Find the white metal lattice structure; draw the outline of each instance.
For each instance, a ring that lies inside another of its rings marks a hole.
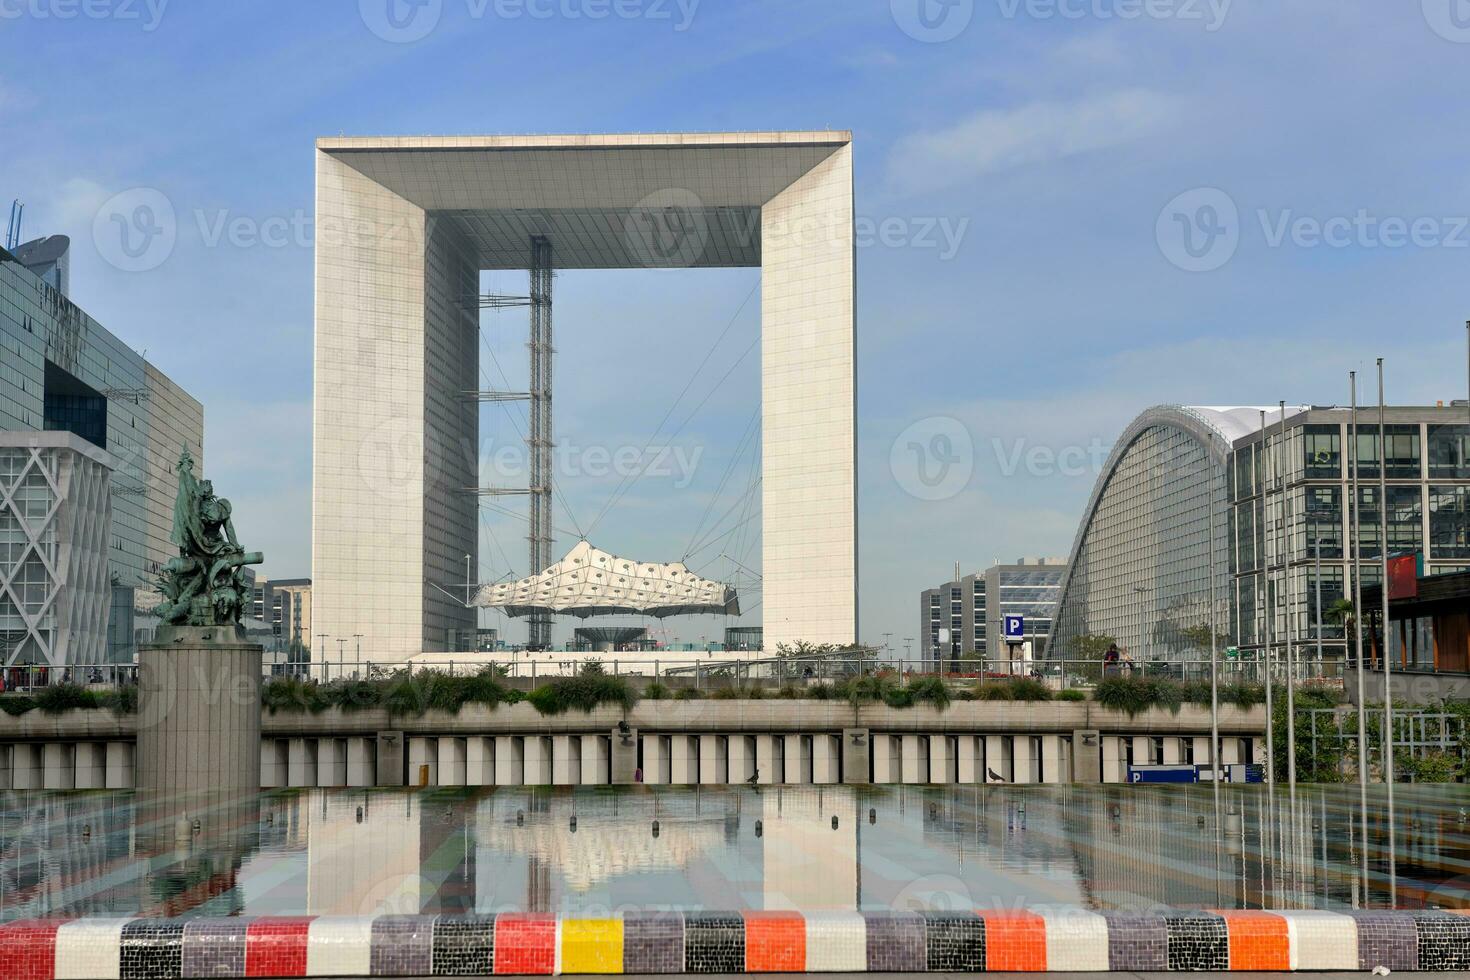
[[[107,557],[112,459],[105,451],[68,432],[0,432],[0,655],[6,665],[21,663],[51,665],[98,663],[105,660],[110,593]]]
[[[653,563],[636,561],[606,553],[581,540],[567,555],[538,574],[514,582],[490,585],[480,589],[473,604],[482,607],[504,609],[509,616],[555,613],[585,618],[597,615],[640,614],[659,618],[676,615],[709,614],[739,615],[738,599],[732,586],[696,576],[682,563]]]

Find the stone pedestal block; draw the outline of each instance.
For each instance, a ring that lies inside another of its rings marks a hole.
[[[165,627],[159,630],[159,643],[142,646],[139,652],[140,699],[137,720],[136,782],[140,789],[179,799],[211,797],[238,798],[255,795],[261,787],[261,646],[243,642],[233,628]]]

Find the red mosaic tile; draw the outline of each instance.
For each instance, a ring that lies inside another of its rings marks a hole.
[[[750,973],[763,972],[787,972],[800,973],[806,971],[806,926],[804,917],[798,912],[771,911],[747,911],[743,913],[745,927],[745,970]]]
[[[19,920],[0,926],[0,976],[8,980],[54,980],[56,935],[57,930],[66,919]]]
[[[498,974],[551,975],[556,969],[556,918],[549,914],[502,914],[497,916],[495,923],[494,954],[494,972]]]
[[[306,976],[308,930],[314,917],[282,917],[257,919],[249,924],[246,934],[246,977],[302,977]]]
[[[1290,955],[1288,925],[1284,918],[1271,912],[1256,910],[1216,910],[1212,913],[1226,920],[1229,956],[1229,968],[1233,971],[1285,971],[1290,969]]]
[[[984,921],[984,937],[987,971],[1039,972],[1047,970],[1045,919],[1036,914],[1022,911],[993,911],[979,910],[978,913]]]

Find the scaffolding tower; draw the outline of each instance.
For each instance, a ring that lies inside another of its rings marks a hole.
[[[534,235],[531,239],[530,283],[530,382],[528,447],[531,469],[529,546],[531,575],[538,574],[552,563],[552,455],[553,445],[552,398],[552,363],[554,350],[552,341],[553,251],[550,239]],[[550,648],[552,619],[545,612],[532,615],[529,626],[529,647],[535,650]]]

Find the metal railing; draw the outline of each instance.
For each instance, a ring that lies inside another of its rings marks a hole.
[[[137,683],[137,666],[133,664],[107,664],[103,665],[80,665],[62,666],[22,665],[0,668],[0,681],[4,692],[25,693],[63,684],[74,684],[89,687],[113,688]]]

